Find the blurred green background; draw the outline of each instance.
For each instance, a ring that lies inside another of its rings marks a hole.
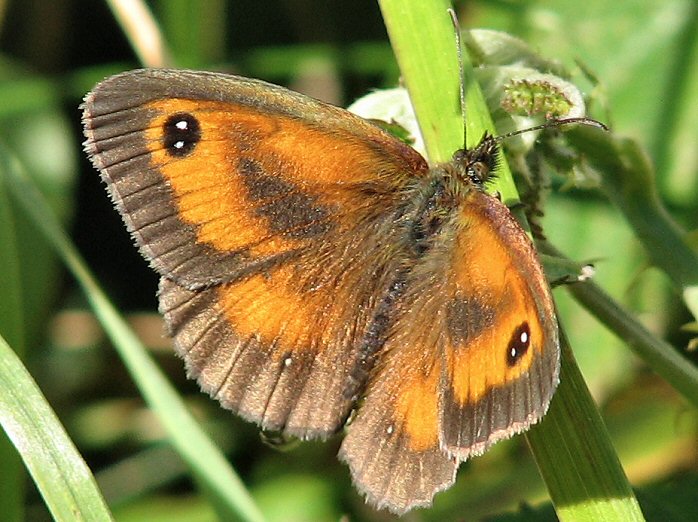
[[[335,459],[339,441],[304,443],[286,453],[264,445],[255,427],[222,410],[186,380],[181,362],[173,356],[156,312],[156,276],[139,255],[82,150],[78,106],[83,95],[105,75],[140,66],[137,57],[107,3],[93,0],[0,1],[0,138],[41,187],[103,285],[237,469],[266,515],[273,520],[336,520],[346,512],[352,520],[390,520],[391,516],[369,510],[351,486],[347,468]],[[1,252],[0,331],[22,357],[94,473],[117,520],[215,520],[214,512],[194,487],[183,463],[163,440],[163,434],[86,305],[84,297],[22,214],[0,210],[0,227],[11,227],[19,240],[16,255]],[[655,165],[659,192],[672,217],[686,230],[695,230],[698,220],[698,4],[693,0],[589,0],[505,1],[462,1],[456,4],[462,27],[498,29],[517,35],[547,59],[555,59],[577,73],[574,79],[592,99],[590,114],[643,144]],[[260,1],[147,1],[168,44],[173,65],[227,71],[272,81],[343,106],[372,89],[395,86],[400,79],[376,1],[326,2],[315,0]],[[556,295],[575,356],[602,412],[623,465],[649,520],[697,520],[698,512],[698,417],[695,410],[616,338],[558,288]],[[686,351],[693,334],[680,328],[693,320],[666,276],[649,265],[648,258],[620,213],[595,189],[571,188],[559,178],[546,205],[545,230],[550,240],[575,260],[595,262],[597,282],[650,329],[697,363],[698,354]],[[555,520],[543,484],[521,436],[462,466],[455,488],[437,496],[433,510],[410,513],[405,520],[449,520],[457,514],[468,519]],[[28,478],[26,520],[47,520],[49,516]],[[0,206],[14,207],[0,190]]]

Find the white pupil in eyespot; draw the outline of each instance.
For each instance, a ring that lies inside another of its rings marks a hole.
[[[175,124],[176,128],[182,130],[186,130],[188,127],[188,122],[185,120],[180,120]]]
[[[522,331],[520,336],[520,340],[522,344],[526,344],[528,341],[528,334],[526,331]]]

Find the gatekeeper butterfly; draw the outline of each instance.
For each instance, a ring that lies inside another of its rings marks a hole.
[[[131,71],[106,79],[85,97],[83,118],[87,151],[140,250],[160,276],[159,308],[189,375],[224,406],[263,428],[304,439],[328,437],[345,428],[339,457],[349,465],[354,483],[372,505],[399,513],[430,504],[435,493],[453,484],[459,463],[538,421],[545,414],[558,381],[560,355],[557,325],[550,291],[531,241],[504,204],[482,189],[497,164],[497,140],[486,135],[476,148],[456,151],[451,162],[430,167],[419,153],[370,122],[344,110],[262,81],[214,73],[156,69]]]

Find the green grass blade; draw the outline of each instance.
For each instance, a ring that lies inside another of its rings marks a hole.
[[[34,381],[4,338],[0,338],[0,423],[21,456],[55,520],[68,522],[79,521],[108,521],[113,519],[92,474]]]
[[[54,247],[83,290],[95,313],[126,365],[145,399],[163,424],[173,445],[205,489],[210,492],[221,517],[230,520],[259,521],[264,519],[244,486],[215,445],[191,416],[177,393],[169,383],[148,354],[145,348],[112,305],[99,286],[36,188],[17,168],[9,172],[13,194],[40,230]]]
[[[445,0],[433,0],[429,2],[390,0],[381,0],[380,5],[392,46],[420,126],[430,161],[434,163],[449,161],[454,152],[464,146],[464,124],[460,101],[460,84],[455,30],[447,10],[451,4]],[[463,54],[466,112],[466,132],[465,141],[469,147],[475,146],[486,131],[496,135],[496,130],[487,108],[483,94],[476,83],[468,57]],[[508,204],[518,201],[518,195],[507,164],[503,159],[491,188],[499,192]]]
[[[463,120],[461,112],[459,83],[453,80],[458,78],[459,73],[454,32],[447,10],[450,4],[443,0],[428,2],[407,2],[384,0],[379,2],[391,43],[413,106],[418,117],[421,130],[430,160],[434,162],[448,161],[455,150],[463,147]],[[422,41],[418,35],[410,32],[411,27],[420,27],[420,33],[428,40]],[[443,82],[444,77],[453,81]],[[424,77],[426,70],[432,73]]]
[[[533,427],[526,436],[535,457],[536,462],[549,490],[558,518],[562,521],[593,521],[622,522],[643,521],[644,517],[616,454],[606,428],[577,366],[563,331],[562,345],[561,382],[544,421]]]
[[[162,0],[154,5],[154,10],[160,25],[160,30],[164,34],[179,67],[186,68],[201,68],[203,64],[217,63],[225,59],[226,15],[227,6],[225,0],[207,0],[206,7],[202,8],[201,2],[197,0]]]
[[[563,353],[563,377],[550,411],[541,423],[529,433],[528,439],[560,519],[567,521],[590,520],[644,520],[598,413],[569,351],[565,349]],[[444,1],[427,2],[399,0],[382,0],[380,4],[405,82],[410,93],[431,159],[444,161],[457,148],[462,146],[462,125],[458,103],[458,78],[453,29],[446,11],[448,3]],[[467,64],[465,64],[468,144],[479,138],[484,130],[494,131],[483,98],[473,80]],[[508,170],[505,166],[497,175],[501,185],[497,187],[507,202],[516,197]],[[575,466],[575,459],[586,459],[583,466]],[[584,441],[574,434],[584,432]]]

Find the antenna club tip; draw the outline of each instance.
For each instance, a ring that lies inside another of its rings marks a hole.
[[[607,132],[610,131],[609,127],[603,123],[599,121],[592,118],[586,117],[576,117],[574,118],[567,118],[557,119],[550,122],[551,125],[561,125],[574,124],[576,123],[585,125],[595,127]]]

